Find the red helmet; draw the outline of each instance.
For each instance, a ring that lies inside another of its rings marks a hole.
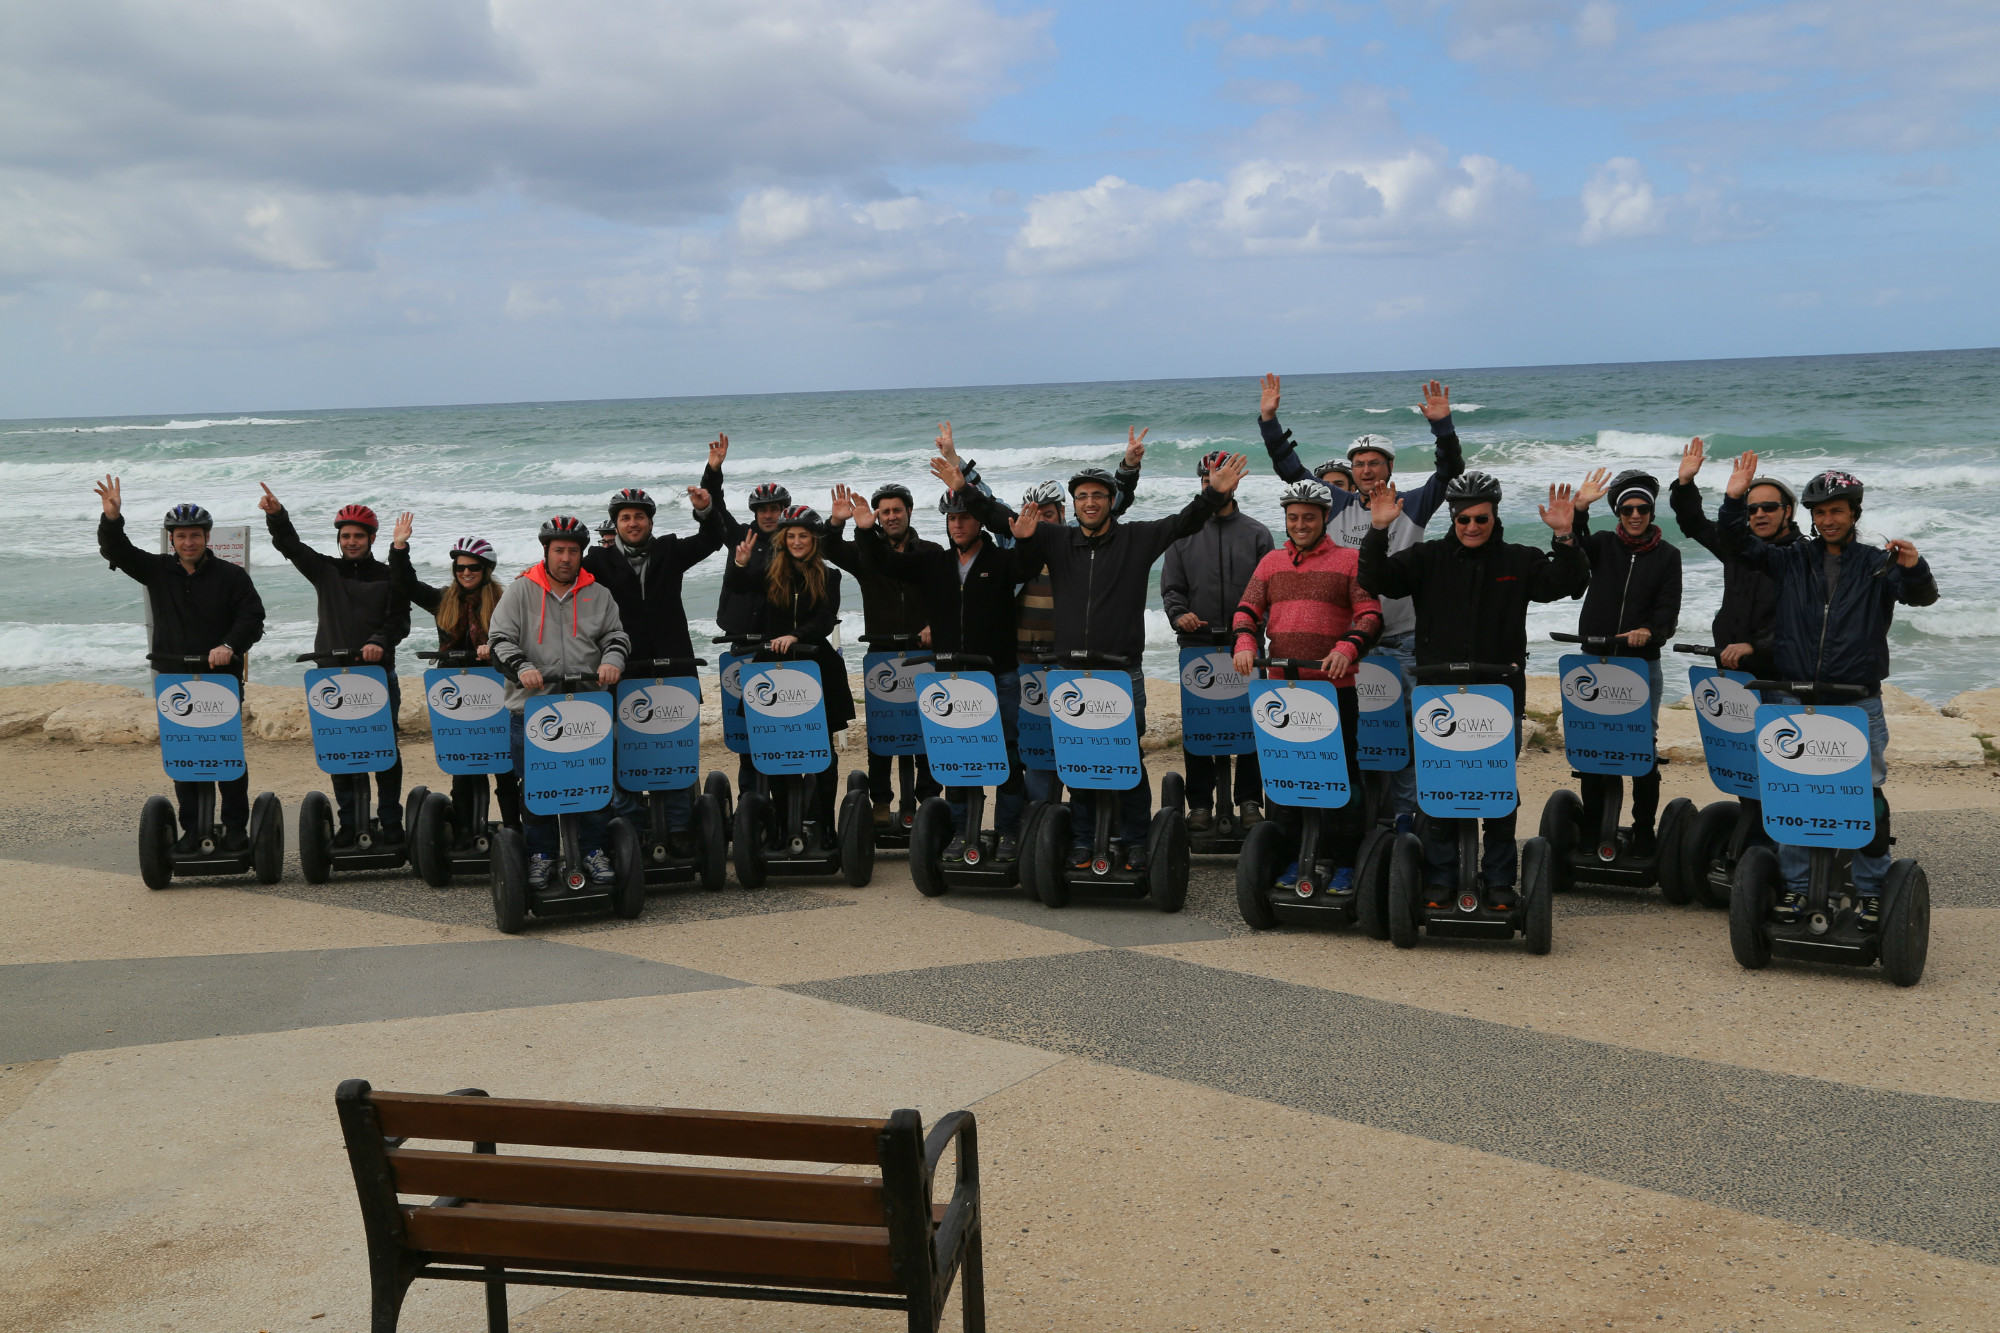
[[[335,517],[336,529],[350,524],[363,526],[372,534],[376,533],[379,527],[377,517],[374,511],[365,505],[350,504],[340,508]]]

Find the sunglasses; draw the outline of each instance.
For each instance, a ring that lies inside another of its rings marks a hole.
[[[1655,508],[1649,504],[1633,504],[1620,507],[1618,513],[1622,516],[1637,516],[1650,515]]]
[[[1747,505],[1748,512],[1753,514],[1774,513],[1778,512],[1784,507],[1782,502],[1758,502]]]
[[[1453,520],[1456,525],[1467,526],[1483,526],[1488,524],[1492,521],[1493,515],[1486,513],[1479,514],[1463,514],[1455,515]]]
[[[474,573],[481,572],[484,568],[483,564],[473,563],[469,564],[461,563],[455,563],[453,567],[455,573],[461,574],[470,572]]]

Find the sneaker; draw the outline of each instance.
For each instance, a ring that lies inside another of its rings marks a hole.
[[[1127,853],[1124,860],[1124,868],[1129,872],[1145,872],[1149,866],[1143,844],[1134,844]]]
[[[542,891],[548,887],[553,867],[553,859],[546,854],[536,853],[530,855],[528,863],[528,881],[530,889],[534,891]]]
[[[378,841],[385,846],[401,846],[405,840],[405,835],[402,823],[398,820],[393,822],[383,822],[379,829]]]
[[[1084,870],[1091,868],[1094,858],[1093,849],[1090,844],[1075,844],[1071,849],[1069,856],[1069,863],[1073,869]]]
[[[584,859],[587,872],[592,883],[599,886],[607,886],[613,883],[615,878],[613,868],[606,853],[600,849],[588,853]]]
[[[998,840],[994,856],[995,863],[1017,861],[1019,854],[1019,844],[1017,836],[1013,834],[1001,834]]]
[[[1293,860],[1277,878],[1278,887],[1289,889],[1295,886],[1299,875],[1299,863]]]
[[[177,855],[190,855],[198,852],[200,840],[197,834],[190,832],[185,832],[175,841],[174,850]]]
[[[357,846],[357,833],[351,826],[339,829],[335,834],[332,845],[334,849],[340,850],[352,849]]]
[[[1329,892],[1336,893],[1347,893],[1353,891],[1354,869],[1350,866],[1342,866],[1335,869],[1327,886]]]
[[[1635,825],[1631,830],[1627,849],[1629,854],[1635,858],[1653,858],[1657,851],[1655,830],[1651,825],[1641,826]]]
[[[1483,891],[1488,907],[1498,911],[1511,911],[1517,904],[1514,884],[1492,884],[1483,886]]]
[[[670,832],[667,837],[667,844],[669,855],[677,859],[692,857],[696,850],[696,840],[693,831],[684,829]]]
[[[1864,896],[1859,899],[1857,910],[1857,921],[1865,929],[1873,930],[1879,928],[1881,909],[1881,898],[1877,896]]]
[[[1410,813],[1398,813],[1394,819],[1394,830],[1397,835],[1414,834],[1414,815]]]
[[[1263,820],[1265,816],[1259,803],[1255,801],[1244,801],[1239,807],[1238,817],[1240,826],[1246,829]]]
[[[1186,825],[1190,833],[1204,833],[1213,829],[1215,821],[1212,809],[1203,807],[1190,809],[1186,819]]]
[[[221,849],[228,854],[237,855],[247,854],[250,849],[250,841],[246,827],[227,827]]]
[[[1772,914],[1775,921],[1788,923],[1797,921],[1807,905],[1807,896],[1804,892],[1794,891],[1787,891],[1779,897]]]
[[[942,859],[948,862],[963,862],[967,840],[961,836],[954,836],[943,850]]]
[[[890,828],[893,822],[893,816],[890,803],[886,801],[878,801],[873,803],[873,822],[878,830]]]

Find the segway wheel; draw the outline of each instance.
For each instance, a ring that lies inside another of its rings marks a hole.
[[[614,879],[613,906],[615,914],[622,919],[636,919],[643,913],[646,900],[646,888],[643,859],[638,833],[629,819],[620,816],[609,822],[606,851],[613,867]]]
[[[1754,970],[1767,966],[1772,956],[1768,926],[1782,878],[1775,851],[1770,847],[1755,845],[1746,849],[1735,867],[1730,904],[1730,942],[1735,959],[1743,968]]]
[[[846,792],[850,794],[858,791],[864,793],[868,792],[868,774],[862,770],[851,770],[846,783]],[[871,802],[871,819],[872,817],[872,800]]]
[[[1884,911],[1880,925],[1880,956],[1886,977],[1898,987],[1912,987],[1920,981],[1927,961],[1931,906],[1926,873],[1915,859],[1903,858],[1893,861],[1886,875],[1884,889]]]
[[[1547,955],[1552,947],[1553,894],[1549,881],[1550,849],[1547,841],[1539,837],[1529,839],[1523,846],[1521,862],[1521,883],[1525,892],[1523,932],[1528,952],[1534,955]]]
[[[1281,826],[1272,820],[1258,822],[1249,830],[1238,856],[1236,870],[1236,895],[1240,914],[1247,925],[1256,930],[1269,930],[1278,924],[1268,896],[1277,875],[1287,861],[1288,841]]]
[[[454,810],[450,797],[442,792],[428,793],[407,831],[410,840],[412,859],[421,878],[433,888],[448,888],[452,877],[451,848],[456,832],[453,826]]]
[[[1162,809],[1172,809],[1185,813],[1186,805],[1186,786],[1184,774],[1176,772],[1168,772],[1161,778],[1160,793],[1160,805]]]
[[[1578,845],[1580,824],[1583,809],[1581,798],[1575,791],[1565,788],[1554,791],[1543,808],[1538,835],[1548,841],[1550,849],[1550,882],[1554,892],[1567,892],[1572,886],[1570,858]]]
[[[1356,858],[1355,883],[1358,891],[1357,923],[1362,932],[1373,939],[1384,940],[1390,938],[1388,922],[1388,891],[1389,871],[1394,849],[1394,834],[1391,829],[1373,827],[1364,837]]]
[[[715,893],[725,888],[727,872],[727,833],[721,805],[711,793],[705,792],[694,800],[693,830],[697,839],[698,871],[703,889]]]
[[[421,867],[417,866],[417,846],[415,840],[415,832],[419,816],[430,793],[426,786],[417,786],[406,793],[402,823],[406,853],[412,865],[421,872]]]
[[[274,884],[282,877],[284,857],[284,839],[282,805],[276,793],[266,792],[259,795],[252,808],[250,827],[252,870],[258,883]]]
[[[1709,874],[1711,867],[1724,858],[1740,814],[1739,802],[1732,800],[1712,802],[1701,809],[1685,827],[1681,860],[1682,874],[1694,899],[1711,908],[1728,908],[1730,896],[1711,882]]]
[[[874,826],[865,773],[851,775],[848,793],[843,801],[837,828],[840,853],[840,872],[851,887],[864,887],[871,881],[875,857]],[[858,790],[853,783],[854,776],[862,780]]]
[[[298,826],[300,863],[303,876],[308,883],[319,884],[329,881],[332,871],[333,810],[331,801],[324,792],[315,790],[307,793],[300,805]]]
[[[155,795],[147,799],[142,808],[139,830],[138,858],[142,880],[150,890],[162,890],[171,883],[173,871],[173,849],[176,837],[177,820],[173,803],[164,796]]]
[[[528,890],[527,851],[521,831],[503,826],[493,833],[490,844],[490,882],[497,930],[506,934],[516,934],[524,928],[527,920],[529,896]]]
[[[1036,832],[1041,817],[1046,807],[1041,800],[1030,800],[1024,805],[1017,837],[1017,876],[1019,885],[1031,899],[1040,900],[1039,884],[1040,864],[1033,854]]]
[[[1423,899],[1424,856],[1421,843],[1414,834],[1396,835],[1390,854],[1387,897],[1388,937],[1397,948],[1414,948],[1418,941],[1418,919]]]
[[[745,889],[762,888],[766,882],[768,874],[768,850],[766,844],[769,829],[771,802],[760,792],[744,791],[736,809],[732,832],[732,852],[738,882]]]
[[[940,897],[948,890],[941,873],[942,852],[952,836],[953,824],[948,802],[939,796],[924,799],[916,811],[910,837],[909,866],[912,879],[919,892],[927,897]],[[1023,868],[1033,859],[1024,855],[1022,860]]]
[[[1660,815],[1657,827],[1655,876],[1663,897],[1670,904],[1685,905],[1694,899],[1693,890],[1684,860],[1686,827],[1694,811],[1693,802],[1684,796],[1670,801]]]
[[[719,770],[709,771],[703,785],[703,794],[714,798],[718,803],[722,819],[724,843],[728,841],[732,830],[734,807],[732,792],[728,778]]]
[[[1184,908],[1188,889],[1190,843],[1185,819],[1180,809],[1171,806],[1157,812],[1151,822],[1146,840],[1148,848],[1147,880],[1148,896],[1154,907],[1164,913],[1178,913]]]
[[[1036,873],[1039,898],[1045,906],[1052,909],[1065,907],[1070,899],[1066,860],[1070,844],[1072,812],[1066,804],[1056,803],[1046,808],[1037,825],[1033,854],[1037,863]]]

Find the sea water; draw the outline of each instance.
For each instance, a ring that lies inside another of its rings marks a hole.
[[[95,478],[121,476],[129,534],[145,549],[157,549],[159,515],[179,501],[206,505],[220,524],[252,524],[251,569],[268,610],[267,636],[252,656],[254,681],[296,682],[313,637],[313,590],[269,546],[255,502],[268,482],[310,544],[333,551],[332,513],[344,503],[367,503],[381,516],[380,554],[399,511],[417,516],[412,548],[419,576],[435,585],[448,581],[447,551],[458,536],[485,536],[509,578],[538,558],[537,528],[549,514],[578,514],[594,527],[617,488],[641,485],[660,501],[659,527],[681,533],[692,528],[685,487],[698,480],[710,438],[730,434],[725,499],[740,517],[747,488],[769,479],[825,513],[829,486],[904,482],[918,495],[918,531],[943,539],[928,462],[938,422],[953,422],[961,455],[976,460],[998,494],[1012,505],[1028,485],[1119,458],[1128,425],[1151,428],[1134,518],[1170,515],[1193,495],[1195,460],[1212,448],[1248,451],[1253,465],[1240,493],[1246,510],[1283,539],[1277,480],[1258,439],[1258,382],[1250,377],[1207,379],[336,411],[257,409],[184,416],[0,422],[0,479],[12,537],[8,576],[0,586],[0,685],[65,679],[144,680],[141,590],[97,557]],[[1536,506],[1553,482],[1577,482],[1590,468],[1646,467],[1668,485],[1690,436],[1706,438],[1711,459],[1698,478],[1712,516],[1734,455],[1746,448],[1795,487],[1829,466],[1851,470],[1868,484],[1862,535],[1913,539],[1935,568],[1943,598],[1929,609],[1899,609],[1891,639],[1895,682],[1934,701],[1995,683],[2000,624],[2000,350],[1444,372],[1469,465],[1500,477],[1507,538],[1546,545]],[[1360,433],[1387,434],[1398,447],[1397,482],[1413,489],[1430,471],[1430,431],[1416,410],[1421,374],[1287,374],[1281,413],[1308,465],[1339,454]],[[1659,521],[1684,554],[1685,600],[1677,639],[1705,642],[1722,583],[1715,559],[1679,534],[1662,495]],[[684,597],[700,651],[708,656],[724,552],[689,573]],[[1530,616],[1531,669],[1551,671],[1560,651],[1545,635],[1575,629],[1577,602],[1538,606]],[[1173,674],[1174,642],[1155,590],[1146,614],[1149,674]],[[844,649],[858,670],[860,608],[849,579],[842,612]],[[420,611],[404,654],[436,643]],[[1669,694],[1684,692],[1685,672],[1672,670]],[[1600,501],[1594,526],[1613,521]]]

